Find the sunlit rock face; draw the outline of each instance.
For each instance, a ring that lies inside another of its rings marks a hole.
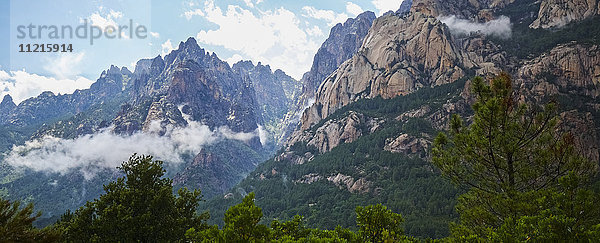
[[[596,0],[542,0],[541,3],[537,19],[529,26],[532,28],[555,28],[565,26],[565,25],[575,21],[580,21],[600,14],[600,1]]]

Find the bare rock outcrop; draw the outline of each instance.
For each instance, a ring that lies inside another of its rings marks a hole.
[[[162,135],[164,133],[166,126],[170,125],[175,127],[186,126],[187,124],[181,113],[177,107],[171,103],[169,103],[164,97],[160,100],[152,103],[149,108],[148,113],[145,120],[142,125],[142,130],[145,132],[157,132]]]
[[[379,129],[383,122],[383,119],[372,118],[351,110],[347,115],[342,118],[329,120],[314,130],[298,131],[295,132],[288,142],[288,147],[298,142],[306,142],[308,146],[313,146],[317,148],[320,153],[327,152],[343,143],[350,143],[356,141],[360,136],[374,132]]]
[[[561,113],[559,116],[560,120],[559,129],[564,132],[568,132],[573,135],[575,146],[577,148],[581,151],[583,156],[593,161],[599,161],[600,157],[599,152],[600,146],[595,125],[594,123],[593,116],[590,112],[582,112],[575,110],[572,110]]]
[[[407,155],[417,155],[421,157],[425,157],[431,145],[430,141],[424,138],[420,138],[406,134],[402,134],[395,138],[388,138],[384,147],[384,150],[394,153],[399,153]]]
[[[327,180],[334,183],[334,184],[343,189],[347,189],[350,193],[366,193],[370,192],[373,183],[363,178],[356,179],[350,176],[339,173],[338,174],[327,177]]]
[[[322,83],[318,90],[315,103],[308,109],[304,113],[301,120],[302,124],[301,129],[305,130],[336,110],[358,99],[380,96],[384,98],[389,98],[410,93],[421,87],[439,85],[456,81],[465,74],[464,69],[476,66],[465,57],[446,26],[433,16],[417,12],[411,14],[405,18],[394,15],[385,16],[377,19],[366,38],[360,51],[352,58],[343,64]]]
[[[600,0],[542,0],[541,3],[538,18],[529,26],[536,29],[541,28],[552,28],[561,27],[569,23],[582,20],[600,14]]]
[[[568,44],[555,47],[551,51],[531,60],[525,62],[518,72],[517,79],[524,87],[530,87],[531,92],[537,97],[542,97],[557,94],[559,90],[592,97],[598,97],[600,94],[600,49],[597,45],[587,46],[576,44]]]

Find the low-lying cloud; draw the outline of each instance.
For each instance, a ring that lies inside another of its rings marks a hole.
[[[510,38],[512,34],[512,25],[509,17],[501,16],[497,19],[491,20],[484,23],[480,23],[464,19],[460,19],[453,15],[449,16],[442,16],[438,18],[440,21],[448,26],[451,32],[455,34],[461,34],[468,35],[474,33],[480,33],[486,35],[494,35],[503,38]]]
[[[159,135],[160,121],[151,125],[148,132],[138,132],[131,135],[121,135],[113,133],[111,127],[94,134],[84,135],[74,139],[65,139],[48,136],[26,142],[24,145],[16,146],[6,155],[5,160],[14,167],[29,168],[33,170],[63,174],[75,170],[81,171],[86,179],[92,178],[99,169],[113,169],[120,165],[122,161],[126,160],[134,153],[152,155],[157,159],[170,163],[183,163],[185,155],[195,155],[205,146],[223,139],[232,139],[246,142],[250,139],[261,136],[261,129],[248,133],[237,133],[226,127],[222,127],[212,130],[207,126],[194,121],[188,121],[188,126],[184,127],[166,126],[164,135]]]

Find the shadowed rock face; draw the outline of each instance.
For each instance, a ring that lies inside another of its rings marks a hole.
[[[251,83],[256,93],[257,104],[262,115],[262,118],[265,123],[272,122],[276,122],[281,119],[290,108],[299,92],[300,91],[299,82],[287,75],[282,71],[278,69],[273,72],[269,65],[263,65],[259,62],[256,66],[250,61],[239,61],[233,65],[232,69],[242,77],[247,83]]]
[[[374,12],[365,12],[354,18],[350,18],[344,24],[339,23],[331,29],[328,39],[324,42],[315,55],[312,66],[310,71],[304,75],[301,81],[304,85],[303,90],[303,94],[308,98],[312,98],[318,87],[324,79],[334,71],[340,64],[349,59],[358,51],[375,18]]]
[[[27,99],[16,106],[10,105],[12,99],[7,103],[7,107],[12,107],[3,114],[0,118],[0,125],[8,125],[22,127],[39,125],[44,122],[62,117],[68,115],[72,115],[86,110],[96,104],[112,100],[130,87],[133,74],[126,67],[120,68],[111,65],[110,69],[103,71],[98,79],[89,89],[81,90],[77,90],[71,94],[62,94],[56,95],[48,91],[44,92],[38,96]]]
[[[10,112],[16,108],[16,104],[13,101],[12,97],[9,95],[5,95],[3,98],[2,102],[0,104],[0,116],[4,117],[8,115]]]

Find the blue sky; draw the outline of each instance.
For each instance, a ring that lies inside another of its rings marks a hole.
[[[0,0],[0,80],[0,97],[10,93],[16,103],[47,90],[57,93],[70,93],[77,89],[88,88],[91,83],[99,77],[100,73],[111,65],[124,66],[133,69],[137,60],[165,54],[189,37],[195,37],[200,46],[232,64],[241,59],[270,65],[274,69],[281,69],[298,80],[310,67],[314,54],[327,37],[332,26],[364,11],[373,11],[379,16],[387,10],[397,10],[403,0],[365,0],[359,1],[325,0],[287,1],[265,0],[230,0],[226,1],[204,0],[165,1],[151,0],[96,0],[88,1],[66,0]],[[70,26],[74,29],[85,24],[88,31],[96,30],[101,37],[90,44],[89,31],[87,38],[71,38],[67,35],[51,39],[49,28],[41,29],[42,38],[38,37],[39,26]],[[19,44],[73,44],[73,53],[19,53]],[[129,36],[128,28],[146,28],[146,36]],[[120,36],[109,27],[127,26]],[[33,25],[33,35],[29,35],[27,27]],[[19,38],[19,30],[26,32],[25,38]],[[112,39],[106,38],[110,34],[116,38]]]

